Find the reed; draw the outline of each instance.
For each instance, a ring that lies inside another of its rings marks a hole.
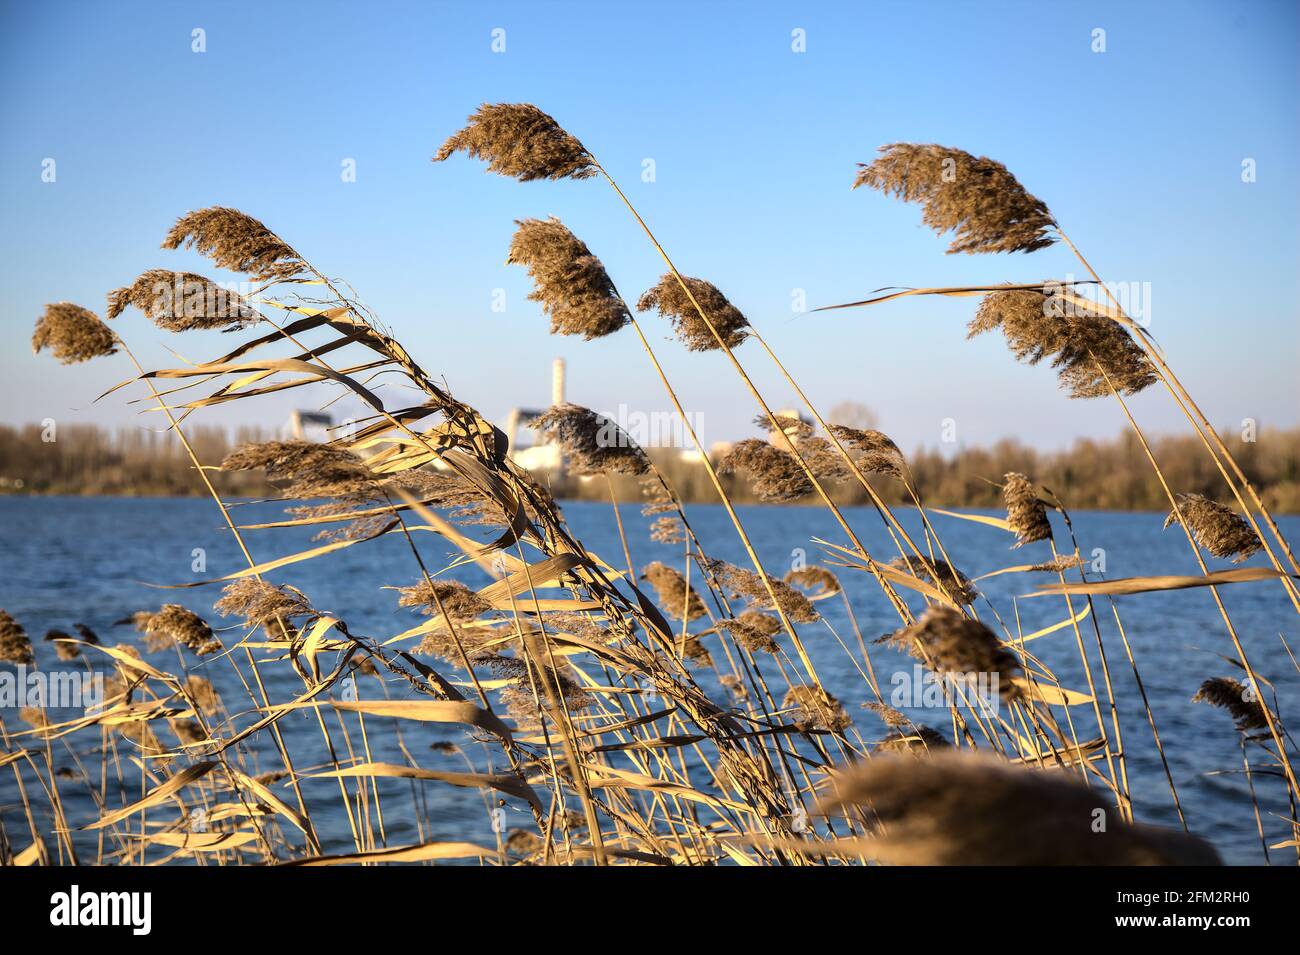
[[[1177,864],[1219,861],[1203,839],[1138,823],[1148,808],[1131,791],[1116,683],[1133,678],[1184,829],[1207,820],[1186,820],[1155,721],[1164,700],[1149,696],[1113,595],[1176,586],[1161,578],[1123,584],[1089,578],[1066,507],[1030,473],[1004,469],[999,491],[1006,519],[929,509],[915,469],[885,432],[827,422],[752,320],[712,282],[682,273],[594,152],[532,104],[484,104],[433,158],[463,153],[518,181],[603,180],[668,270],[631,308],[597,255],[556,217],[517,220],[507,260],[527,270],[552,333],[591,341],[631,329],[697,451],[704,451],[682,408],[679,385],[642,328],[643,313],[658,312],[675,332],[683,361],[724,362],[755,409],[760,433],[702,467],[749,563],[733,564],[697,532],[675,477],[606,417],[574,404],[547,409],[535,426],[563,448],[571,475],[599,483],[622,554],[598,554],[576,536],[546,483],[516,465],[502,433],[433,377],[363,303],[261,220],[220,206],[185,214],[164,238],[260,284],[243,298],[194,273],[153,269],[109,295],[110,326],[79,305],[51,304],[37,322],[33,344],[67,363],[123,354],[135,369],[115,390],[142,386],[241,550],[245,567],[208,581],[215,617],[172,602],[128,616],[137,636],[101,639],[83,624],[52,630],[35,649],[20,621],[0,610],[0,661],[28,666],[45,653],[108,676],[103,704],[69,720],[37,706],[0,731],[0,771],[12,776],[21,814],[0,818],[7,862],[365,865],[457,861],[490,866],[549,864]],[[1162,381],[1198,424],[1193,406],[1148,341],[1114,310],[1035,284],[985,288],[970,333],[1001,329],[1018,358],[1052,361],[1071,395],[1119,399]],[[1033,252],[1066,241],[1051,213],[998,162],[941,147],[892,145],[855,182],[922,204],[927,225],[955,233],[952,252]],[[298,389],[353,395],[369,409],[356,427],[320,443],[260,439],[205,457],[187,422],[206,408]],[[1214,594],[1241,577],[1211,577],[1200,551],[1239,561],[1263,550],[1276,576],[1289,552],[1234,462],[1198,427],[1242,513],[1199,494],[1174,493],[1135,420],[1131,425]],[[281,570],[387,538],[411,558],[404,579],[379,581],[407,620],[371,632],[277,578]],[[1032,634],[959,568],[973,555],[949,553],[940,524],[976,518],[1037,555],[996,574],[1055,574],[1066,619]],[[1268,852],[1255,781],[1298,797],[1279,708],[1254,695],[1261,684],[1219,602],[1247,681],[1209,680],[1195,698],[1230,710],[1241,736],[1255,822]],[[761,501],[812,501],[832,518],[840,538],[820,541],[822,561],[772,573],[730,494],[742,481]],[[888,641],[933,674],[996,676],[992,699],[954,679],[941,682],[933,726],[918,723],[886,701],[874,658],[882,641],[865,637],[856,612],[867,601],[899,619]],[[241,339],[228,353],[171,368],[143,369],[126,343],[130,308],[169,333],[221,328]],[[285,505],[284,519],[251,521],[218,491],[214,472],[253,475]],[[678,555],[638,565],[618,495],[637,490],[654,539]],[[435,823],[436,801],[455,787],[478,794],[485,825],[453,835]],[[751,375],[750,358],[773,365],[816,424],[777,415]],[[872,555],[837,500],[845,486],[862,495],[896,553]],[[1073,631],[1084,685],[1064,687],[1034,641]],[[812,641],[842,650],[863,687],[828,685],[813,662]],[[1094,595],[1108,594],[1129,673],[1112,673]],[[278,538],[289,527],[314,531],[312,545],[286,554]],[[68,779],[55,772],[55,740],[86,769]],[[922,530],[913,536],[893,509],[900,500],[915,509]],[[265,675],[286,672],[297,692],[272,693]],[[73,786],[94,810],[67,816]],[[314,735],[285,736],[289,719],[306,719]],[[380,374],[405,386],[381,394],[373,384]],[[860,690],[873,696],[861,711],[847,703]]]

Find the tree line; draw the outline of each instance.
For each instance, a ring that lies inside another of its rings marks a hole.
[[[1127,432],[1111,440],[1080,439],[1066,449],[1042,451],[1008,438],[989,447],[921,448],[907,456],[913,484],[924,503],[937,506],[998,507],[1002,498],[998,484],[1006,472],[1018,471],[1052,490],[1071,509],[1166,510],[1166,496],[1137,439]],[[187,496],[205,493],[184,450],[172,434],[138,429],[106,429],[90,425],[64,425],[51,432],[39,425],[0,426],[0,493],[90,495]],[[1251,441],[1226,431],[1223,438],[1271,510],[1300,514],[1300,429],[1264,429]],[[1172,491],[1199,493],[1232,504],[1225,495],[1223,481],[1195,436],[1150,437],[1151,449]],[[715,502],[717,497],[703,465],[658,448],[651,457],[688,502]],[[272,436],[251,427],[232,432],[217,426],[197,426],[186,430],[201,462],[216,466],[236,445]],[[274,488],[258,473],[212,471],[214,482],[223,496],[248,497],[274,495]],[[547,481],[556,497],[609,500],[604,482],[553,476]],[[870,478],[878,493],[891,505],[911,502],[899,480],[879,475]],[[839,504],[867,503],[866,493],[855,483],[843,483],[833,490]],[[738,502],[756,501],[743,475],[724,476],[725,486]],[[635,502],[641,494],[635,478],[616,479],[616,492],[622,501]]]

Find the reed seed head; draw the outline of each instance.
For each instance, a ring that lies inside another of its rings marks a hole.
[[[44,312],[36,321],[32,338],[33,354],[47,348],[62,364],[73,364],[116,353],[118,340],[111,329],[89,310],[69,302],[47,304]]]
[[[1007,700],[1018,698],[1020,691],[1015,681],[1022,678],[1023,672],[1017,657],[1002,645],[994,633],[983,624],[948,606],[932,605],[912,624],[904,627],[889,637],[889,641],[941,673],[998,675],[998,693]]]
[[[1007,520],[1018,537],[1014,548],[1033,542],[1052,539],[1052,530],[1044,502],[1040,499],[1034,486],[1025,475],[1015,472],[1009,472],[1004,477],[1003,497],[1007,512]]]
[[[752,610],[746,610],[734,619],[720,620],[717,625],[719,629],[727,630],[738,644],[753,652],[778,653],[780,649],[779,645],[772,637],[783,629],[780,620],[773,615]]]
[[[794,721],[795,726],[801,730],[822,729],[840,733],[852,725],[852,719],[838,699],[823,688],[810,685],[797,685],[791,687],[783,699],[782,708],[793,708],[797,710]]]
[[[495,675],[514,680],[500,691],[500,698],[510,716],[521,730],[529,731],[540,728],[545,720],[553,720],[550,697],[552,692],[571,714],[595,706],[596,699],[587,692],[566,672],[558,672],[547,666],[538,667],[516,658],[496,656],[486,660]]]
[[[660,562],[652,562],[643,568],[642,575],[656,590],[660,607],[671,619],[682,620],[684,614],[686,620],[693,620],[705,615],[706,609],[699,595],[693,588],[689,588],[683,575],[674,569]]]
[[[613,421],[586,408],[569,403],[554,406],[532,421],[529,426],[559,442],[570,457],[569,472],[580,475],[611,474],[643,475],[649,471],[650,463],[644,451]]]
[[[1029,364],[1036,364],[1048,356],[1053,356],[1052,366],[1058,370],[1058,380],[1073,398],[1092,398],[1111,394],[1111,387],[1121,394],[1135,394],[1156,381],[1156,372],[1149,359],[1123,326],[1105,315],[1091,313],[1085,307],[1061,302],[1056,292],[1033,290],[996,291],[985,296],[968,326],[968,338],[1000,327],[1015,357]]]
[[[932,584],[950,596],[960,606],[967,606],[973,603],[978,595],[974,585],[966,575],[945,561],[937,559],[929,560],[914,556],[901,556],[890,562],[890,566]]]
[[[206,715],[214,715],[220,707],[220,697],[210,680],[204,677],[196,675],[189,675],[185,683],[185,694],[198,708],[200,712]]]
[[[134,622],[137,630],[144,634],[151,650],[161,649],[174,643],[184,646],[200,657],[221,651],[223,647],[207,623],[198,615],[179,604],[164,604],[157,613],[141,612],[134,615]]]
[[[1177,498],[1178,510],[1170,513],[1164,524],[1165,529],[1179,522],[1179,511],[1199,546],[1219,558],[1230,558],[1238,564],[1263,548],[1260,538],[1244,519],[1230,508],[1199,494],[1179,494]]]
[[[7,612],[0,610],[0,661],[22,664],[30,664],[34,662],[34,656],[31,641],[24,628]]]
[[[220,268],[247,274],[256,279],[270,281],[285,281],[299,277],[310,268],[296,251],[255,218],[233,208],[214,206],[187,213],[178,219],[163,241],[162,248],[175,249],[184,245],[192,248],[210,259]]]
[[[284,497],[302,499],[329,497],[363,501],[373,498],[378,492],[378,478],[356,454],[336,445],[292,440],[243,444],[228,455],[221,464],[222,470],[265,470],[269,480],[289,482],[280,490]]]
[[[293,617],[317,616],[305,595],[297,589],[287,585],[279,586],[253,578],[242,578],[229,584],[223,589],[222,596],[213,606],[223,616],[241,616],[249,628],[264,627],[273,638],[283,637],[279,624],[287,630],[294,629],[290,622]]]
[[[779,414],[773,414],[770,418],[765,415],[757,415],[753,420],[755,425],[762,431],[770,433],[774,431],[779,431],[787,437],[790,441],[797,442],[811,436],[814,430],[811,424],[797,417]],[[777,427],[773,428],[773,421]]]
[[[738,704],[746,701],[749,697],[749,693],[743,681],[738,675],[732,674],[725,674],[720,677],[719,681],[723,688],[727,690],[732,700]]]
[[[1050,561],[1032,565],[1027,568],[1029,572],[1046,572],[1059,573],[1082,566],[1084,561],[1078,553],[1072,554],[1059,554]]]
[[[159,269],[142,273],[133,284],[110,292],[106,317],[114,320],[129,304],[137,307],[152,321],[160,327],[173,332],[215,329],[231,331],[241,329],[262,319],[262,315],[246,304],[241,296],[200,275]]]
[[[805,465],[820,482],[840,482],[849,480],[853,475],[841,454],[828,439],[820,436],[810,436],[795,442],[795,446]]]
[[[710,322],[728,348],[736,348],[747,339],[749,323],[743,314],[712,284],[702,279],[687,277],[681,279],[690,291],[688,295],[674,274],[668,273],[661,278],[658,284],[645,292],[637,302],[637,310],[643,312],[655,310],[670,320],[680,340],[692,351],[703,351],[719,349],[718,342],[710,328]],[[691,300],[692,295],[708,319],[708,323],[703,319]]]
[[[663,516],[658,518],[652,523],[649,534],[651,540],[658,543],[673,545],[685,543],[686,539],[686,533],[685,528],[680,518],[676,516]]]
[[[447,139],[432,160],[442,162],[458,151],[488,163],[488,171],[523,181],[542,179],[587,179],[597,174],[595,160],[578,139],[567,132],[550,116],[532,104],[484,104],[468,118],[468,125]]]
[[[894,729],[912,725],[910,718],[896,708],[882,702],[869,702],[861,703],[862,708],[874,713],[889,727]]]
[[[43,639],[48,642],[55,642],[55,649],[58,659],[65,661],[73,660],[80,656],[80,651],[77,645],[68,641],[72,639],[70,635],[64,631],[56,629],[50,629]]]
[[[425,634],[413,652],[422,655],[436,656],[454,666],[463,667],[466,658],[472,662],[479,660],[490,653],[489,645],[494,645],[505,635],[490,627],[484,628],[457,625],[454,630],[448,626],[439,626]]]
[[[708,565],[721,586],[734,597],[743,597],[755,606],[767,610],[774,609],[763,579],[757,572],[741,568],[719,560],[709,560]],[[812,623],[821,618],[806,595],[778,579],[768,576],[767,581],[776,597],[778,605],[790,620],[796,623]]]
[[[1263,705],[1256,694],[1247,690],[1246,686],[1233,678],[1211,678],[1202,684],[1191,700],[1228,710],[1234,719],[1236,728],[1243,733],[1254,730],[1267,728],[1268,724]]]
[[[901,865],[1221,865],[1218,854],[1208,843],[1192,835],[1152,826],[1130,824],[1092,790],[1075,778],[1053,771],[1019,767],[989,755],[943,748],[920,760],[901,755],[883,755],[859,763],[835,779],[834,793],[819,803],[818,811],[832,813],[846,806],[862,806],[872,814],[877,824],[872,855],[882,862]],[[1098,809],[1106,815],[1104,828],[1096,825]]]
[[[932,144],[895,143],[880,148],[881,156],[869,164],[861,164],[853,188],[864,185],[908,202],[920,202],[923,207],[923,222],[937,233],[956,232],[948,253],[1030,252],[1049,246],[1056,240],[1048,233],[1056,224],[1045,204],[1030,194],[1001,163],[956,149]]]
[[[735,443],[719,463],[717,470],[719,474],[731,474],[744,471],[753,482],[753,490],[761,501],[769,503],[784,503],[796,500],[814,492],[813,484],[794,456],[760,439],[744,439]]]
[[[949,747],[949,743],[942,733],[928,726],[917,725],[909,729],[892,734],[879,742],[874,748],[877,753],[902,753],[918,756],[927,755],[933,750],[941,750]]]
[[[546,220],[531,219],[517,220],[518,228],[513,237],[507,262],[525,266],[536,285],[527,298],[539,302],[551,319],[552,334],[581,335],[586,341],[616,333],[631,321],[630,313],[601,262],[559,219],[551,217]]]
[[[874,429],[858,429],[836,424],[828,424],[828,429],[846,450],[853,452],[854,465],[861,471],[887,474],[901,479],[905,478],[905,459],[896,444],[884,433]]]
[[[792,570],[785,575],[784,582],[802,588],[811,592],[813,596],[823,596],[837,593],[841,591],[842,587],[836,575],[826,568],[818,565],[808,565],[803,568]]]
[[[683,657],[698,665],[712,667],[713,663],[711,654],[697,634],[688,634],[683,645]]]
[[[454,624],[465,624],[492,610],[492,605],[460,581],[435,579],[421,581],[415,585],[399,588],[399,607],[416,607],[424,616],[436,617],[443,611]]]

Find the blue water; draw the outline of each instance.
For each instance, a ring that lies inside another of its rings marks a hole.
[[[87,623],[108,643],[135,641],[132,628],[112,623],[138,610],[180,601],[222,627],[211,607],[216,587],[164,591],[150,585],[190,583],[234,572],[247,566],[211,502],[201,499],[9,498],[0,498],[0,605],[22,623],[34,639],[42,668],[59,667],[51,644],[38,642],[47,629]],[[1119,610],[1146,686],[1188,823],[1234,864],[1263,863],[1236,733],[1226,712],[1189,701],[1203,679],[1241,673],[1219,656],[1234,654],[1210,593],[1205,589],[1119,597]],[[345,619],[353,633],[383,640],[419,622],[386,586],[413,584],[420,578],[405,541],[394,535],[275,572],[271,579],[304,589],[318,609]],[[1253,665],[1278,688],[1283,718],[1292,726],[1300,719],[1300,678],[1279,637],[1296,647],[1296,616],[1278,583],[1255,582],[1220,589]],[[1083,513],[1073,515],[1082,553],[1104,549],[1107,577],[1199,572],[1179,530],[1161,531],[1161,514]],[[1110,608],[1101,600],[1097,605],[1123,726],[1128,769],[1138,819],[1176,826],[1172,800]],[[844,542],[832,518],[817,508],[748,506],[739,512],[769,573],[782,574],[797,560],[820,563],[825,555],[812,538]],[[880,739],[887,731],[860,703],[872,697],[857,670],[828,628],[857,645],[839,599],[818,603],[827,622],[799,628],[823,682],[847,705],[864,740]],[[1046,542],[1011,551],[1007,535],[993,528],[935,515],[949,555],[968,576],[1051,558]],[[420,783],[425,838],[493,840],[486,802],[478,791]],[[1065,617],[1063,598],[1017,599],[1048,575],[1007,574],[980,583],[1003,621],[1028,633]],[[453,726],[405,722],[400,727],[405,746],[423,767],[465,769],[465,756],[429,749],[438,740],[459,742],[481,771],[495,755]],[[610,505],[572,501],[562,508],[576,536],[613,566],[624,564]],[[873,581],[860,572],[839,569],[860,628],[868,641],[895,628],[898,619]],[[353,845],[334,779],[302,782],[326,851],[351,851]],[[379,783],[388,843],[402,844],[419,838],[411,783],[384,779]],[[712,555],[747,566],[738,538],[720,506],[690,507],[690,520]],[[1067,627],[1030,645],[1067,687],[1086,691],[1073,631]],[[280,723],[300,770],[325,758],[315,717],[293,714]],[[651,543],[637,505],[621,509],[637,568],[652,560],[680,563],[680,547]],[[1282,781],[1264,774],[1255,779],[1269,843],[1289,838]],[[213,664],[186,655],[191,671],[209,676],[244,723],[252,704],[224,661]],[[310,546],[310,529],[250,532],[247,540],[261,562]],[[0,818],[17,847],[29,842],[11,770],[0,771]],[[873,509],[847,509],[847,516],[869,551],[884,558],[897,555]],[[286,701],[301,692],[302,682],[287,663],[261,667],[272,701]],[[370,718],[367,729],[375,760],[404,762],[393,733],[381,731],[385,721]],[[913,662],[883,647],[873,647],[871,656],[882,685]],[[416,540],[430,569],[444,566],[452,551],[442,539],[424,532]],[[95,807],[66,780],[62,785],[74,826],[96,817]],[[405,698],[410,689],[364,677],[357,683],[362,698]],[[254,504],[236,509],[242,523],[277,519],[280,505]],[[1098,735],[1091,706],[1070,709],[1081,739]],[[921,710],[909,715],[948,731],[943,713]],[[509,826],[531,824],[530,815],[519,804],[509,805]],[[263,770],[278,767],[262,737],[255,748]],[[456,575],[478,587],[488,578],[472,567]],[[1300,541],[1300,518],[1283,518],[1283,531]],[[899,517],[919,541],[916,514],[902,509]],[[155,660],[162,669],[175,669],[177,655],[169,649]],[[61,742],[55,746],[55,766],[73,765]],[[1100,680],[1091,625],[1082,628]],[[71,738],[83,750],[98,742],[96,733]],[[0,711],[9,730],[20,727],[16,712]],[[697,675],[710,694],[717,690],[707,670]],[[203,573],[193,571],[197,548],[207,561]],[[1274,850],[1274,862],[1287,862],[1287,850]],[[1059,543],[1069,540],[1055,514]],[[976,608],[988,620],[988,604],[981,599]],[[227,645],[243,632],[226,631]],[[1253,764],[1265,755],[1253,746]]]

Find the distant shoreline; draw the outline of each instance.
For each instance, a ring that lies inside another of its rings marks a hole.
[[[1106,440],[1081,440],[1065,451],[1041,452],[1008,439],[986,447],[960,447],[946,452],[921,447],[905,457],[909,482],[926,507],[998,508],[1002,505],[1001,482],[1008,472],[1022,473],[1069,509],[1122,512],[1169,512],[1168,496],[1132,434]],[[202,497],[205,491],[184,451],[169,435],[72,424],[59,427],[56,441],[48,441],[38,426],[0,426],[0,496]],[[1273,513],[1300,514],[1300,429],[1264,429],[1250,437],[1224,431],[1223,439]],[[240,444],[269,440],[272,434],[248,430],[234,434],[217,426],[195,426],[188,435],[218,492],[225,498],[278,498],[278,490],[258,471],[221,471],[215,467]],[[1239,509],[1200,441],[1192,436],[1152,437],[1152,451],[1172,492],[1200,494]],[[650,448],[647,454],[681,501],[711,503],[719,499],[704,465],[667,448]],[[534,472],[534,478],[560,500],[610,500],[605,482]],[[873,474],[870,479],[877,496],[890,507],[913,503],[906,485],[895,477]],[[826,487],[838,506],[870,504],[868,495],[856,481],[831,481]],[[742,473],[721,476],[723,487],[734,504],[759,503],[753,485]],[[614,475],[612,487],[620,503],[644,500],[639,478]]]
[[[50,492],[9,492],[0,492],[0,499],[61,499],[155,501],[211,500],[207,493],[163,494],[117,494]],[[1114,508],[1080,507],[1071,509],[1072,513],[1138,514],[1164,518],[1166,511],[1147,508]],[[737,506],[781,509],[786,508],[817,508],[821,506],[816,498],[810,496],[807,500],[777,504],[754,501],[740,502]],[[994,514],[1000,511],[999,507],[925,502],[926,511],[937,509],[952,509],[985,514]],[[556,501],[561,505],[579,503],[610,507],[608,499],[557,496]],[[262,503],[273,505],[290,502],[275,498],[254,498],[234,497],[223,499],[228,503]],[[686,507],[721,507],[721,501],[686,501]],[[634,509],[640,507],[641,502],[637,500],[619,500],[620,509]],[[916,509],[914,504],[901,503],[890,507],[895,511],[909,512]],[[1288,517],[1300,516],[1300,511],[1281,510],[1276,512],[1279,516]],[[872,508],[869,502],[844,505],[849,508]]]

